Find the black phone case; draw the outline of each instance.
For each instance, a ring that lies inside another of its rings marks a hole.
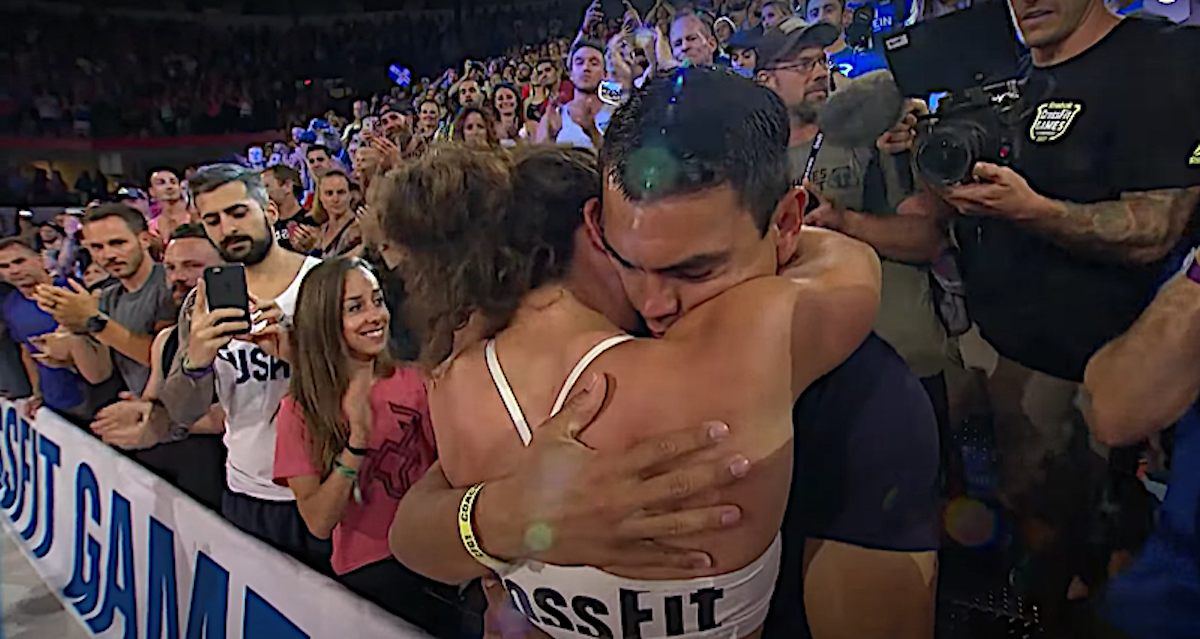
[[[206,269],[204,276],[209,310],[228,308],[234,308],[242,310],[244,314],[242,321],[249,322],[249,298],[245,278],[244,269],[239,266],[223,266]],[[235,322],[240,320],[234,319],[228,319],[219,323]]]

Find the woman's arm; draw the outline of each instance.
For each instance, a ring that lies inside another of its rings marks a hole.
[[[345,509],[351,498],[354,482],[341,473],[334,471],[322,482],[317,476],[301,476],[289,478],[288,483],[296,498],[298,509],[310,532],[319,539],[329,539],[335,526],[340,522],[344,515]],[[344,450],[338,457],[342,465],[357,471],[362,459]]]

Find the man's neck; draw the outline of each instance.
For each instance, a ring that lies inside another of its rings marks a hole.
[[[287,221],[299,215],[303,210],[298,201],[294,197],[288,196],[283,201],[278,203],[280,214],[280,219]]]
[[[187,205],[184,200],[182,198],[175,200],[165,200],[161,201],[163,215],[185,216],[189,214]]]
[[[1105,37],[1121,22],[1121,18],[1113,15],[1099,2],[1091,2],[1088,7],[1084,16],[1078,26],[1068,35],[1060,41],[1041,47],[1031,48],[1031,56],[1035,67],[1048,67],[1065,62],[1085,52]]]
[[[155,264],[148,253],[143,252],[141,266],[133,275],[128,278],[121,278],[119,280],[124,289],[129,292],[135,292],[141,289],[145,284],[149,278],[153,270]]]
[[[534,86],[531,98],[533,103],[539,103],[547,99],[549,95],[550,89],[549,87],[539,86]]]
[[[800,146],[807,143],[814,139],[819,130],[819,126],[814,122],[799,121],[793,117],[791,121],[791,126],[788,147]]]
[[[586,92],[580,89],[576,89],[574,96],[569,104],[575,104],[590,110],[593,114],[599,111],[602,105],[596,92]]]
[[[281,249],[276,245],[271,248],[264,259],[257,264],[244,266],[249,291],[260,297],[272,299],[281,294],[292,282],[305,258],[299,254]]]

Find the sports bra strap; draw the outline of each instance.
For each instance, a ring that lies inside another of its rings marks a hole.
[[[487,367],[495,385],[524,445],[528,446],[532,438],[531,432],[522,410],[508,381],[500,365],[496,352],[494,339],[489,339],[486,345],[485,352]]]
[[[564,405],[571,390],[589,365],[606,351],[620,344],[635,339],[629,335],[617,335],[604,340],[591,349],[577,364],[564,383],[551,412],[551,417],[558,414]]]

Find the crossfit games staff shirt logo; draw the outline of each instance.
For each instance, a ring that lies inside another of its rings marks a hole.
[[[1065,135],[1076,118],[1082,110],[1083,105],[1077,102],[1063,101],[1054,101],[1038,104],[1036,115],[1030,128],[1030,140],[1036,143],[1047,143],[1056,141]]]
[[[1189,166],[1200,166],[1200,145],[1199,143],[1192,153],[1190,157],[1188,162]]]

